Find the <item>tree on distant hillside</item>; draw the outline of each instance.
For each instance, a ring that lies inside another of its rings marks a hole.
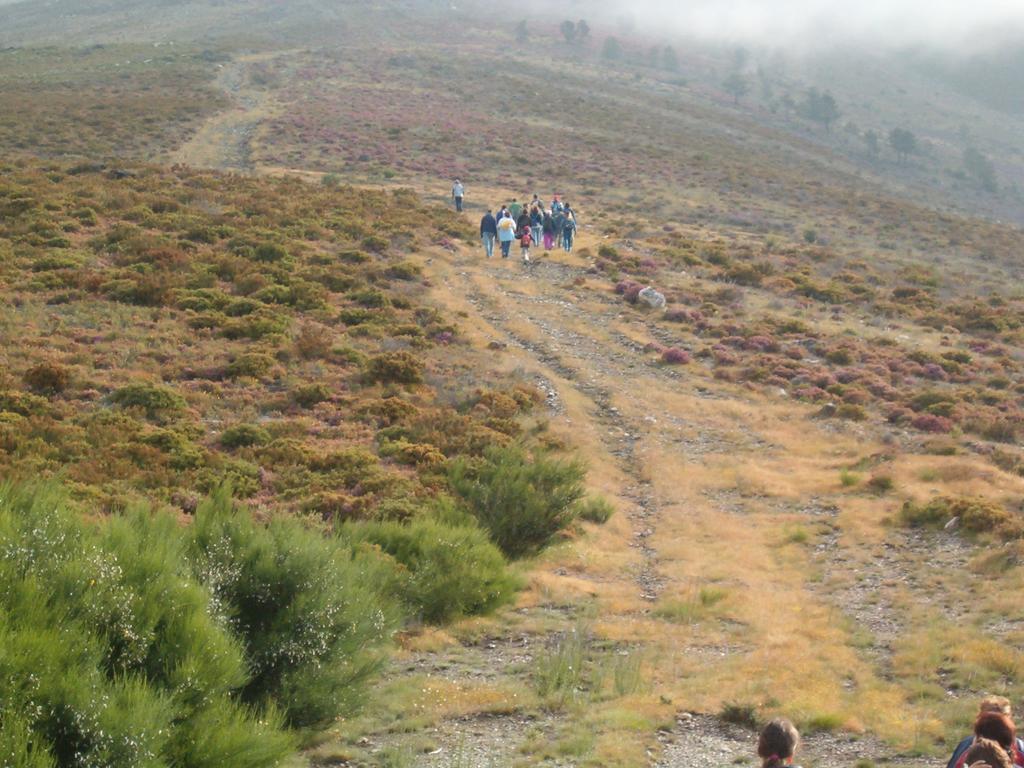
[[[917,140],[915,134],[906,129],[898,128],[893,128],[889,134],[889,143],[892,149],[896,152],[897,156],[898,162],[904,163],[910,155],[914,154],[917,150]]]
[[[869,129],[864,135],[864,139],[867,151],[872,160],[876,160],[879,156],[880,152],[880,136],[875,130]]]
[[[576,34],[580,42],[583,42],[589,38],[590,34],[590,27],[585,19],[580,19],[576,25]]]
[[[994,193],[998,191],[998,186],[994,164],[989,158],[974,147],[968,147],[963,153],[963,162],[966,172],[987,192]]]
[[[612,61],[616,61],[622,58],[623,52],[621,44],[616,37],[609,37],[605,39],[602,49],[602,57],[607,60]]]
[[[526,20],[524,19],[519,22],[516,27],[515,32],[517,42],[521,44],[526,43],[528,39],[528,30]]]
[[[808,91],[801,108],[802,114],[808,119],[822,124],[827,132],[831,132],[831,126],[838,118],[840,114],[837,103],[831,93],[827,91],[823,93],[812,87]]]
[[[575,42],[578,34],[577,25],[570,20],[564,20],[560,26],[560,30],[567,43],[571,44]]]
[[[662,52],[661,61],[663,69],[673,72],[677,72],[679,69],[679,62],[677,54],[672,46],[665,46]]]
[[[725,91],[734,97],[734,103],[738,104],[740,99],[749,93],[750,87],[749,83],[745,77],[737,71],[732,73],[723,83],[723,87]]]

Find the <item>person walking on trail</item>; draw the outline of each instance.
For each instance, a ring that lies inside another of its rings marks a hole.
[[[502,258],[509,258],[512,243],[516,238],[516,228],[514,219],[509,214],[497,221],[498,238],[501,246],[502,254]]]
[[[456,211],[461,213],[463,209],[463,202],[465,191],[464,186],[459,179],[456,178],[452,189],[452,197],[455,203]]]
[[[543,209],[543,204],[538,195],[535,192],[530,203],[530,209],[537,208]]]
[[[793,765],[793,761],[800,742],[799,733],[792,723],[783,719],[777,719],[770,722],[762,731],[758,739],[757,754],[762,760],[762,768],[782,768]]]
[[[532,232],[530,227],[526,226],[521,230],[520,235],[521,253],[523,262],[527,264],[530,263],[530,246],[532,242]]]
[[[531,229],[531,221],[529,212],[524,209],[516,219],[517,235],[521,237],[523,231]]]
[[[564,209],[560,209],[557,211],[552,211],[553,229],[556,244],[561,244],[565,219]]]
[[[551,206],[551,211],[553,215],[558,212],[561,212],[563,209],[563,205],[561,201],[559,195],[554,195]]]
[[[496,220],[499,221],[504,218],[511,216],[507,206],[503,205],[502,204],[496,217]]]
[[[511,203],[508,207],[509,212],[510,212],[514,220],[518,220],[519,217],[524,207],[514,198]]]
[[[562,245],[565,252],[570,254],[572,251],[574,238],[577,227],[574,216],[570,213],[565,214],[562,229]]]
[[[542,230],[543,222],[543,208],[538,204],[531,207],[530,216],[530,220],[532,239],[535,244],[540,244],[543,232]]]
[[[483,216],[480,225],[480,233],[485,252],[487,259],[493,256],[495,240],[498,234],[497,221],[489,208],[487,213]]]
[[[987,713],[996,713],[1012,718],[1012,707],[1009,699],[1001,696],[986,696],[979,704],[977,718]],[[956,747],[948,763],[947,768],[956,768],[961,759],[974,743],[976,737],[973,734],[964,738]],[[1016,738],[1015,750],[1018,755],[1024,755],[1024,740]]]
[[[542,234],[545,251],[549,251],[553,248],[555,233],[554,223],[551,212],[547,211],[543,214],[542,227]]]

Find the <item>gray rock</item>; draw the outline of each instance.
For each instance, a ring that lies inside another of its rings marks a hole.
[[[666,299],[664,295],[653,288],[649,286],[639,292],[638,296],[638,300],[643,302],[655,309],[664,309],[666,305]]]

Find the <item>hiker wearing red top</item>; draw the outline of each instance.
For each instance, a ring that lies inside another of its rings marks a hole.
[[[757,754],[762,760],[762,768],[783,768],[793,765],[793,760],[800,743],[799,733],[790,721],[783,719],[777,719],[770,722],[761,732],[758,743]]]
[[[530,226],[525,226],[520,233],[521,254],[524,263],[530,263],[530,246],[532,242],[532,232]]]

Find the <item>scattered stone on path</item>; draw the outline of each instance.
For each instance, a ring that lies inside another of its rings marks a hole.
[[[638,301],[642,301],[652,308],[657,309],[664,309],[666,305],[666,299],[664,295],[653,288],[649,286],[640,291],[637,297]]]

